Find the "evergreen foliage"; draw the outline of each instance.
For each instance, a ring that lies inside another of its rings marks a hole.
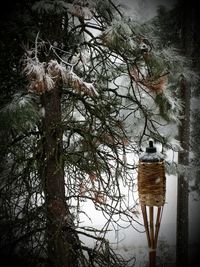
[[[180,81],[184,79],[191,91],[191,122],[190,129],[191,127],[190,141],[190,150],[191,154],[189,166],[180,165],[177,166],[176,173],[185,174],[189,182],[189,187],[191,191],[199,191],[199,182],[198,175],[200,166],[198,160],[199,156],[198,151],[198,142],[199,138],[197,137],[199,132],[198,125],[198,115],[199,111],[196,107],[199,102],[199,72],[198,67],[199,63],[198,59],[199,55],[199,50],[197,47],[199,43],[199,38],[196,36],[199,28],[198,17],[194,6],[191,6],[190,12],[193,12],[193,17],[189,18],[183,14],[187,13],[183,6],[179,0],[172,10],[168,11],[161,5],[158,10],[158,15],[156,19],[154,19],[153,24],[157,27],[153,27],[155,34],[160,38],[163,49],[162,50],[169,60],[171,66],[170,67],[174,76],[171,80],[171,86],[173,91],[173,81],[177,82],[178,79]],[[191,36],[185,36],[187,32],[185,28],[187,26],[192,28]],[[190,47],[186,46],[185,42],[190,38],[192,39],[186,43],[190,43]],[[176,95],[180,95],[180,89],[176,91]],[[184,47],[187,52],[187,54],[182,53]],[[189,22],[183,21],[184,20],[191,19]],[[184,108],[184,103],[180,103]],[[160,42],[158,42],[158,46],[160,46]],[[164,107],[160,109],[164,111]]]
[[[6,64],[1,66],[5,80],[1,83],[2,97],[0,118],[1,128],[1,182],[1,220],[0,231],[2,239],[0,243],[2,254],[22,260],[26,266],[49,266],[48,237],[46,233],[48,226],[47,204],[49,193],[46,187],[46,167],[53,154],[58,172],[65,172],[65,197],[64,201],[69,209],[70,218],[56,217],[58,221],[58,242],[66,236],[67,248],[78,260],[73,266],[128,266],[128,262],[119,256],[110,248],[105,236],[110,224],[117,224],[121,220],[131,224],[136,220],[137,210],[137,203],[127,204],[125,196],[121,192],[120,184],[121,182],[129,193],[134,191],[133,173],[137,170],[137,164],[126,162],[126,154],[133,153],[137,157],[150,138],[162,144],[163,148],[177,150],[178,146],[173,137],[165,134],[166,125],[172,125],[179,122],[179,114],[182,108],[177,92],[179,71],[177,71],[177,60],[182,71],[180,58],[174,50],[160,44],[160,40],[154,38],[157,34],[155,25],[140,25],[136,22],[123,16],[122,11],[109,0],[103,1],[49,1],[39,1],[17,2],[13,11],[15,15],[8,24],[4,23],[5,44],[1,44],[5,52],[4,57],[9,64],[7,69]],[[107,222],[101,230],[82,227],[79,216],[81,207],[80,203],[87,200],[92,201],[95,207],[103,212]],[[76,236],[84,235],[96,241],[93,249],[80,242],[76,242]],[[59,91],[55,103],[51,102],[52,107],[48,106],[48,100],[56,93],[57,87]],[[54,202],[54,216],[59,213],[59,202]],[[55,147],[48,151],[47,138],[51,139]],[[61,110],[61,118],[54,122],[55,114]]]

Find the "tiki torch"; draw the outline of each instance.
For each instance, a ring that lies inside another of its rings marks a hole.
[[[149,141],[149,147],[146,148],[146,152],[142,154],[139,158],[138,173],[138,186],[139,200],[141,207],[146,234],[148,243],[149,251],[149,267],[156,267],[156,252],[158,237],[165,200],[166,184],[165,170],[164,159],[163,155],[157,151],[156,147],[153,146],[153,141]]]

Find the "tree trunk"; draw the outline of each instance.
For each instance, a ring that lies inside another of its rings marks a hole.
[[[188,178],[183,175],[179,175],[178,178],[177,206],[177,232],[176,257],[177,267],[188,266],[188,225],[189,227],[188,220]],[[181,98],[185,103],[184,107],[183,118],[181,122],[182,123],[179,129],[179,136],[183,151],[179,152],[178,163],[187,166],[189,163],[189,137],[190,109],[190,90],[184,78],[182,78],[180,89],[181,91]]]
[[[78,246],[79,245],[78,238],[73,231],[73,223],[69,209],[66,203],[65,196],[64,173],[64,169],[62,155],[62,138],[61,115],[61,101],[60,90],[57,85],[53,90],[44,94],[43,99],[43,103],[45,111],[45,114],[43,122],[44,138],[43,146],[44,156],[44,185],[47,219],[47,229],[46,233],[47,241],[48,266],[55,267],[72,267],[78,266],[77,260]]]
[[[188,209],[189,203],[189,186],[188,177],[185,175],[179,175],[178,178],[177,210],[177,230],[176,259],[177,267],[188,266],[189,236],[189,213]],[[181,121],[181,125],[179,128],[179,136],[181,144],[183,151],[179,152],[178,163],[182,165],[189,166],[190,135],[190,106],[191,96],[190,87],[185,78],[182,77],[180,88],[180,96],[184,104],[184,108],[182,114],[183,118]],[[179,0],[181,16],[181,37],[182,47],[183,51],[186,56],[191,57],[193,52],[193,43],[194,39],[193,34],[193,12],[194,10],[191,4],[191,2],[187,1]]]

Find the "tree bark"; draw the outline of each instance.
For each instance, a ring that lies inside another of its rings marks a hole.
[[[189,186],[188,177],[185,175],[179,175],[178,180],[177,208],[177,248],[176,257],[177,267],[182,266],[188,266],[189,255],[188,250],[189,252],[189,213],[188,209],[189,205]],[[182,165],[189,166],[190,135],[190,106],[191,96],[190,87],[185,78],[182,77],[180,88],[180,96],[184,104],[184,108],[182,114],[183,118],[181,121],[181,125],[179,128],[179,136],[183,151],[179,152],[178,162]],[[184,53],[188,57],[192,57],[194,48],[194,44],[193,17],[194,9],[191,3],[192,2],[180,0],[182,15],[181,20],[181,34],[182,48]]]
[[[177,230],[176,257],[176,261],[177,267],[188,266],[188,229],[189,225],[188,220],[188,178],[183,175],[179,175],[178,178],[177,206]],[[184,104],[183,118],[181,122],[181,126],[179,128],[179,136],[183,151],[179,152],[178,163],[187,166],[189,163],[189,146],[190,126],[189,128],[190,122],[190,90],[184,78],[182,78],[180,89],[181,93],[181,99],[184,101],[185,105]]]
[[[78,238],[74,233],[73,228],[73,223],[69,209],[66,203],[65,196],[64,166],[62,156],[62,141],[61,112],[61,96],[59,87],[55,86],[53,90],[44,94],[43,99],[43,103],[45,111],[45,114],[43,122],[44,138],[43,146],[44,156],[44,186],[46,207],[47,219],[47,229],[46,234],[47,242],[48,266],[55,267],[72,267],[78,266],[77,256],[79,243]]]

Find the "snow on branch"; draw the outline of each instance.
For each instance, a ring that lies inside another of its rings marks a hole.
[[[35,10],[39,13],[49,13],[53,12],[59,14],[61,14],[67,11],[68,13],[81,19],[87,20],[91,20],[93,16],[93,15],[90,8],[84,4],[84,1],[73,1],[73,3],[66,3],[66,1],[58,0],[50,1],[52,0],[40,0],[42,1],[37,1],[33,6],[32,8],[35,12]]]
[[[144,75],[143,71],[140,69],[134,66],[134,67],[130,69],[130,75],[131,79],[133,79],[135,83],[139,84],[144,87],[149,89],[152,92],[158,93],[162,93],[166,88],[168,83],[168,73],[161,75],[158,77],[154,78],[147,76],[149,75]]]
[[[93,16],[92,12],[91,11],[88,7],[80,5],[81,4],[72,4],[69,3],[65,4],[65,6],[70,14],[79,18],[86,20],[91,20]]]
[[[92,83],[85,82],[71,70],[68,74],[67,77],[68,77],[68,81],[71,87],[77,91],[77,92],[81,93],[81,92],[86,94],[90,96],[96,96],[98,97],[99,95],[94,86]]]
[[[93,84],[84,81],[77,75],[73,72],[72,67],[69,71],[62,63],[59,64],[57,60],[51,60],[48,62],[40,62],[37,57],[32,58],[28,56],[25,60],[25,66],[23,71],[26,75],[29,81],[28,91],[33,92],[37,94],[42,94],[46,92],[50,91],[54,89],[57,83],[61,82],[65,84],[69,84],[73,89],[80,93],[86,94],[90,96],[99,96],[99,95],[95,88]]]
[[[64,70],[62,66],[58,64],[58,62],[54,60],[50,60],[48,63],[44,62],[40,62],[37,58],[26,57],[28,58],[25,61],[25,67],[23,71],[26,75],[29,81],[29,84],[28,91],[37,93],[38,94],[42,94],[47,91],[51,91],[54,87],[57,80],[64,76]]]

